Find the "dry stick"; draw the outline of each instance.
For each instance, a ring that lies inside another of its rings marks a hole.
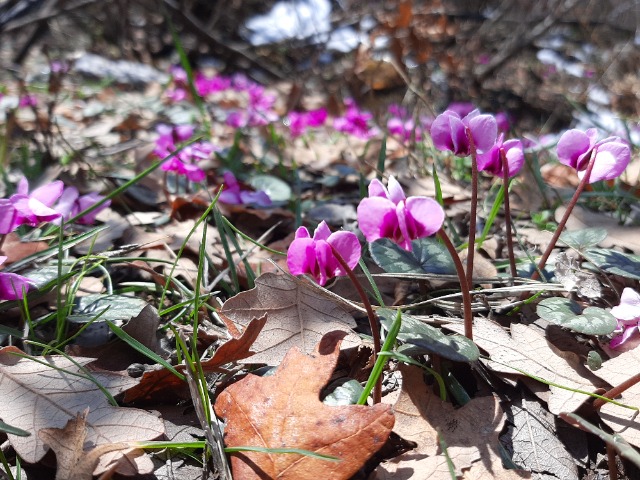
[[[635,385],[640,382],[640,372],[625,381],[602,394],[602,396],[609,399],[613,399],[627,390],[631,387]],[[607,402],[603,399],[597,398],[593,403],[593,407],[598,410]]]
[[[517,272],[515,259],[514,255],[511,223],[511,219],[509,197],[509,169],[505,151],[504,148],[500,148],[500,153],[503,171],[504,199],[505,225],[508,254],[511,274],[512,277],[517,277]]]
[[[571,213],[577,202],[581,193],[584,189],[588,182],[595,162],[596,154],[595,148],[593,151],[584,176],[577,188],[577,189],[569,203],[565,212],[546,250],[540,260],[536,269],[530,279],[535,280],[539,278],[539,274],[545,266],[547,261],[561,234]]]
[[[609,473],[609,480],[618,480],[618,472],[616,460],[616,451],[614,447],[608,443],[606,445],[607,458],[607,462]]]
[[[374,344],[373,359],[374,365],[381,349],[380,332],[378,325],[378,319],[364,290],[360,282],[344,259],[334,246],[330,244],[332,252],[356,289],[367,312]],[[382,381],[382,377],[380,376],[377,381],[373,391],[373,403],[381,403]]]
[[[469,340],[473,340],[473,316],[471,306],[472,302],[469,285],[465,278],[464,268],[456,250],[454,246],[442,227],[437,233],[438,237],[444,244],[448,250],[453,260],[459,278],[463,300],[464,328],[465,335]]]
[[[475,249],[476,222],[478,195],[478,172],[476,154],[477,156],[476,148],[470,128],[466,128],[466,132],[469,143],[472,163],[472,194],[470,212],[470,218],[468,242],[467,267],[466,276],[468,287],[468,289],[471,289],[473,284],[473,264]]]

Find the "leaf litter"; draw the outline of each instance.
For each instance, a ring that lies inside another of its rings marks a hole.
[[[479,214],[490,232],[475,252],[473,276],[482,279],[482,289],[472,291],[473,342],[464,336],[454,260],[439,239],[418,238],[411,253],[387,238],[371,243],[364,262],[375,275],[381,266],[392,291],[379,293],[367,283],[367,270],[355,270],[370,296],[409,306],[425,301],[416,315],[404,314],[396,348],[383,372],[385,404],[331,406],[323,400],[347,384],[352,389],[344,402],[353,402],[375,364],[364,306],[350,283],[340,280],[324,291],[301,279],[281,274],[287,262],[274,251],[287,251],[301,214],[309,228],[324,219],[336,229],[355,229],[355,206],[371,177],[396,175],[412,197],[440,195],[459,248],[469,231],[468,165],[413,138],[402,138],[387,125],[389,137],[349,138],[321,128],[304,138],[286,137],[278,120],[265,128],[234,127],[215,116],[241,104],[241,77],[236,77],[233,95],[203,98],[211,107],[202,118],[194,100],[172,105],[155,84],[145,95],[110,87],[85,97],[73,94],[54,107],[64,139],[47,146],[47,154],[64,162],[43,171],[46,178],[64,177],[88,191],[91,177],[110,176],[103,191],[111,191],[154,163],[151,133],[158,118],[178,123],[214,120],[206,136],[223,147],[206,161],[206,185],[195,189],[158,169],[113,198],[114,205],[97,217],[107,228],[80,243],[38,256],[56,242],[55,232],[25,227],[3,239],[4,273],[30,274],[43,291],[30,291],[24,308],[9,301],[2,304],[1,345],[20,344],[32,357],[10,345],[0,351],[1,424],[29,431],[30,437],[7,434],[14,453],[24,464],[38,464],[49,447],[57,457],[57,478],[89,478],[112,469],[131,476],[151,474],[149,455],[136,451],[118,462],[104,453],[113,449],[117,458],[131,443],[161,440],[170,422],[142,408],[164,410],[161,406],[199,405],[203,419],[225,430],[214,442],[229,448],[234,478],[567,478],[606,474],[594,447],[579,454],[561,431],[577,425],[620,451],[621,457],[634,461],[626,442],[640,449],[637,419],[638,396],[634,325],[609,314],[623,288],[638,288],[638,243],[633,216],[638,187],[633,175],[593,187],[588,204],[606,215],[575,206],[562,239],[546,269],[556,278],[533,308],[516,302],[529,280],[504,278],[506,228],[501,214],[492,219],[490,205],[499,183],[482,182],[487,199]],[[572,167],[558,165],[552,160],[538,172],[526,171],[511,184],[518,199],[515,221],[521,262],[537,246],[542,252],[552,238],[539,209],[547,208],[547,220],[560,222],[566,207],[549,201],[555,194],[535,187],[540,175],[574,191],[579,184]],[[453,76],[471,72],[454,54],[442,58],[433,39],[456,35],[460,26],[452,18],[419,11],[402,1],[394,18],[378,17],[386,32],[406,29],[410,43],[394,42],[396,64],[417,45],[428,45],[432,61]],[[232,234],[212,219],[193,226],[219,191],[223,169],[233,171],[247,190],[272,192],[273,207],[221,203],[215,208],[246,236]],[[213,476],[199,459],[204,430],[196,427],[180,439],[166,431],[174,445],[154,477]],[[391,62],[377,62],[364,45],[357,55],[352,91],[365,85],[373,91],[406,82]],[[382,114],[373,120],[332,95],[320,102],[335,106],[334,118],[348,118],[341,108],[368,124],[367,135],[386,122]],[[26,107],[14,113],[21,131],[30,135],[42,127],[43,116]],[[615,334],[629,335],[622,350],[611,350],[607,341]],[[394,314],[378,310],[386,337],[392,331]],[[416,108],[413,134],[425,135],[422,113]],[[211,400],[198,403],[183,376],[188,373],[200,395]],[[277,87],[292,94],[286,101],[298,109],[293,82]],[[125,336],[115,340],[107,320],[121,326]],[[517,285],[498,298],[491,285]],[[69,237],[89,231],[75,223],[64,234]],[[495,307],[506,296],[522,310]],[[594,396],[608,393],[618,402],[598,404]],[[50,286],[60,273],[70,274],[68,284]],[[43,347],[46,342],[64,349],[65,357]],[[532,147],[544,162],[547,152],[538,145]],[[271,248],[257,250],[247,236]],[[5,189],[18,181],[14,167]],[[445,401],[440,398],[440,379],[446,387]],[[438,182],[427,172],[437,165]],[[603,366],[591,371],[593,357]],[[612,208],[608,198],[624,199]],[[174,75],[167,89],[178,86]],[[339,458],[317,458],[312,452]]]

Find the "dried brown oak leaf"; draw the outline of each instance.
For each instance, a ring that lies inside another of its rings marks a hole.
[[[38,361],[17,356],[25,354],[15,347],[4,347],[0,352],[0,416],[6,423],[33,433],[30,437],[8,436],[11,443],[22,459],[29,463],[36,463],[46,454],[46,448],[37,433],[44,428],[62,428],[78,413],[90,408],[86,423],[88,431],[87,441],[97,445],[133,441],[145,441],[152,440],[164,434],[164,423],[154,415],[140,409],[116,407],[109,404],[105,394],[89,379],[81,367],[90,363],[94,359],[79,357],[72,358],[75,363],[63,356],[38,357]],[[94,374],[104,388],[115,394],[123,390],[123,379],[116,374],[104,372]]]
[[[99,462],[102,455],[111,452],[131,448],[127,443],[104,444],[85,450],[85,441],[87,432],[86,421],[88,413],[88,409],[81,413],[78,413],[76,417],[69,420],[64,428],[45,428],[40,430],[39,437],[56,453],[57,465],[56,480],[91,480],[95,469]]]
[[[255,288],[237,295],[226,301],[220,313],[231,331],[234,323],[246,327],[250,320],[265,313],[269,315],[267,323],[251,348],[256,353],[246,362],[255,363],[265,363],[269,365],[279,365],[290,348],[296,346],[304,353],[311,354],[323,335],[334,330],[341,330],[348,332],[343,343],[345,348],[360,345],[360,338],[350,330],[357,325],[350,314],[345,312],[341,306],[329,298],[322,295],[321,291],[291,276],[266,273],[255,279]]]
[[[511,324],[511,335],[499,324],[478,316],[474,321],[474,342],[482,349],[488,352],[491,358],[486,364],[494,371],[510,374],[522,375],[522,372],[539,377],[547,381],[573,389],[591,392],[600,385],[594,386],[594,378],[575,353],[560,350],[553,345],[537,330],[521,324]],[[561,412],[573,412],[589,397],[585,394],[572,391],[551,385],[548,407],[555,416]],[[460,325],[450,324],[444,327],[460,333],[464,333]]]
[[[225,389],[218,398],[215,405],[216,414],[226,420],[224,439],[227,447],[252,446],[267,448],[296,448],[340,458],[339,463],[296,454],[284,454],[253,452],[233,453],[231,461],[234,478],[249,479],[277,479],[286,480],[345,479],[350,477],[386,442],[395,421],[390,406],[381,404],[370,406],[353,405],[336,407],[323,404],[319,398],[320,391],[327,384],[337,363],[341,340],[345,337],[345,332],[335,331],[324,335],[313,356],[304,355],[296,346],[290,350],[273,376],[261,377],[250,375]]]
[[[402,391],[394,407],[396,418],[395,432],[403,438],[418,443],[417,448],[380,465],[376,470],[376,478],[413,479],[450,479],[451,475],[443,462],[444,458],[440,449],[438,432],[446,444],[448,453],[455,467],[457,476],[479,461],[490,471],[499,472],[503,470],[497,451],[498,445],[498,436],[506,418],[496,398],[492,396],[474,398],[461,408],[455,408],[452,404],[444,402],[425,385],[422,368],[401,365],[402,379]]]
[[[166,399],[167,396],[185,399],[191,397],[187,383],[176,376],[167,369],[161,369],[145,371],[139,384],[125,392],[124,402],[143,401],[151,401],[155,399]],[[214,373],[221,366],[253,355],[252,346],[267,320],[266,314],[259,318],[252,319],[242,333],[236,331],[232,333],[233,337],[218,348],[211,358],[200,362],[204,373]],[[175,367],[179,372],[184,373],[185,365],[179,365]]]
[[[600,416],[603,421],[616,432],[621,434],[624,439],[636,447],[640,447],[640,421],[637,410],[625,408],[607,402],[600,408]],[[601,368],[595,371],[594,374],[613,385],[619,385],[634,376],[640,374],[640,349],[636,348],[622,353],[615,357],[603,363]],[[640,384],[636,383],[614,400],[623,404],[636,407],[640,406]],[[609,352],[616,354],[613,350]]]

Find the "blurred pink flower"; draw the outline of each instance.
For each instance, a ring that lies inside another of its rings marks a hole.
[[[361,247],[355,233],[345,231],[331,232],[325,221],[322,221],[314,232],[312,239],[306,227],[301,227],[297,229],[294,240],[289,247],[287,254],[287,264],[291,275],[309,274],[320,285],[325,285],[327,281],[336,276],[342,276],[346,275],[332,251],[332,246],[337,251],[351,269],[355,268],[359,261],[361,254]]]
[[[405,108],[395,104],[391,104],[388,109],[389,114],[391,115],[387,122],[387,129],[390,134],[400,138],[405,142],[410,141],[415,132],[415,141],[421,141],[422,137],[422,131],[420,126],[416,126],[414,119],[410,115]]]
[[[60,213],[65,221],[75,216],[79,213],[91,207],[103,199],[104,197],[96,192],[93,192],[80,196],[78,190],[74,187],[67,187],[62,194],[58,202],[53,208]],[[89,225],[94,223],[98,214],[103,210],[109,207],[111,202],[108,200],[93,211],[79,218],[76,223],[80,224]],[[53,222],[59,223],[60,218]]]
[[[13,273],[7,273],[0,271],[0,300],[15,300],[23,298],[23,292],[28,291],[30,287],[34,285],[33,281],[23,276]],[[6,261],[7,257],[5,256],[0,256],[0,266]]]
[[[407,251],[412,251],[412,240],[418,239],[432,235],[441,229],[445,216],[442,207],[433,199],[421,196],[414,196],[407,198],[401,186],[392,175],[388,182],[388,189],[377,179],[372,180],[369,186],[369,197],[362,199],[357,209],[358,226],[369,243],[381,238],[389,238]]]
[[[361,139],[367,140],[377,135],[380,131],[375,126],[370,124],[373,118],[370,112],[360,110],[352,99],[346,99],[345,104],[347,107],[345,114],[340,117],[335,117],[333,125],[334,129],[341,132],[349,134]]]
[[[477,153],[481,153],[487,151],[495,144],[497,136],[497,121],[492,115],[480,114],[479,110],[474,110],[462,118],[455,111],[447,110],[438,116],[431,125],[431,134],[434,146],[440,150],[449,150],[459,156],[468,156],[471,152],[471,147],[467,133],[469,131],[473,140]]]
[[[242,204],[244,205],[253,204],[264,207],[269,206],[272,204],[271,200],[266,192],[262,191],[254,191],[240,188],[241,186],[232,172],[228,171],[223,174],[224,182],[224,188],[219,197],[220,201],[227,204]]]
[[[327,110],[323,108],[318,109],[305,112],[299,112],[293,111],[288,114],[287,121],[289,125],[291,136],[295,138],[300,136],[306,133],[307,129],[311,127],[319,127],[325,123],[327,116]]]
[[[618,137],[614,136],[597,141],[598,133],[594,127],[583,132],[577,129],[568,130],[561,137],[557,146],[557,154],[560,162],[577,170],[579,178],[583,178],[592,154],[595,152],[595,162],[589,180],[589,184],[602,180],[611,180],[617,178],[624,172],[630,161],[630,146]]]
[[[486,171],[501,178],[503,174],[503,168],[501,155],[501,151],[505,151],[509,172],[509,177],[516,175],[523,167],[525,159],[522,142],[514,138],[503,143],[503,134],[500,134],[499,138],[491,149],[484,153],[478,154],[477,159],[478,171]]]
[[[628,287],[623,290],[619,305],[611,309],[611,314],[618,320],[618,326],[616,330],[617,335],[613,337],[610,343],[610,347],[614,349],[621,347],[626,342],[634,336],[637,336],[640,322],[640,295],[634,290]]]
[[[213,153],[216,149],[210,142],[204,141],[200,141],[189,145],[181,150],[172,157],[163,163],[161,168],[165,171],[172,171],[179,175],[183,175],[193,182],[201,182],[206,176],[205,172],[195,164],[204,159],[210,158]],[[195,128],[191,125],[187,125],[171,126],[162,124],[157,126],[157,131],[160,135],[156,140],[156,147],[153,152],[158,158],[165,158],[177,150],[177,145],[188,140],[193,136]]]
[[[41,222],[47,222],[56,219],[62,215],[51,208],[61,195],[63,190],[63,185],[62,181],[55,181],[38,188],[30,193],[27,179],[23,177],[18,183],[16,193],[12,195],[9,199],[0,199],[0,234],[6,234],[12,232],[19,226],[25,224],[34,226]]]

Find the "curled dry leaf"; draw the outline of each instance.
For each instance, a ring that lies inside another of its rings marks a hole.
[[[571,389],[591,392],[600,385],[595,385],[594,378],[582,364],[576,354],[559,350],[536,330],[521,324],[511,324],[511,336],[498,323],[479,317],[474,320],[474,342],[482,349],[488,352],[492,360],[487,362],[488,367],[497,372],[522,375],[523,372]],[[556,415],[562,411],[573,412],[589,397],[587,395],[551,385],[550,389],[549,410]],[[463,334],[462,325],[450,324],[444,327]]]
[[[149,370],[144,373],[138,385],[126,391],[124,402],[143,401],[150,401],[159,397],[168,396],[176,396],[183,399],[191,398],[187,384],[165,368],[157,370]],[[242,334],[237,331],[233,338],[221,345],[210,359],[200,362],[204,373],[213,373],[219,367],[228,363],[234,362],[252,355],[252,346],[267,320],[266,314],[261,317],[252,319]],[[184,365],[180,365],[175,368],[183,374],[185,368]]]
[[[503,469],[500,462],[491,463],[498,457],[498,435],[504,423],[505,417],[496,398],[492,396],[475,398],[458,410],[450,403],[442,402],[439,397],[431,392],[424,382],[422,369],[417,367],[401,365],[402,379],[402,391],[394,407],[396,418],[395,432],[403,438],[418,443],[417,449],[403,454],[388,462],[381,464],[376,471],[378,478],[411,479],[415,480],[428,479],[451,479],[450,471],[442,468],[444,457],[441,452],[438,437],[439,432],[447,446],[447,450],[458,475],[477,462],[488,463],[496,471]]]
[[[128,449],[129,445],[125,443],[102,444],[88,450],[83,449],[87,433],[86,426],[86,421],[89,410],[87,408],[84,412],[78,413],[76,417],[69,420],[64,428],[44,428],[40,430],[39,437],[44,442],[55,452],[57,460],[56,480],[91,480],[95,469],[99,462],[101,456],[110,452]]]
[[[240,452],[232,455],[232,468],[235,479],[276,478],[284,480],[346,479],[355,473],[386,441],[395,422],[389,405],[378,404],[371,407],[354,405],[332,407],[322,403],[319,398],[320,391],[327,384],[337,363],[341,341],[345,336],[345,332],[335,331],[323,336],[313,356],[306,355],[295,347],[290,350],[273,376],[261,377],[250,375],[225,389],[219,396],[215,405],[216,414],[226,420],[224,439],[227,447],[248,446],[267,448],[295,448],[340,458],[339,463],[302,455],[253,452]]]
[[[350,331],[357,325],[352,317],[343,310],[341,306],[323,295],[317,290],[290,276],[265,273],[256,279],[254,289],[239,294],[226,301],[220,313],[232,322],[245,327],[252,318],[268,313],[269,318],[263,330],[256,340],[252,348],[257,353],[247,361],[253,363],[265,363],[278,366],[289,349],[295,346],[300,348],[304,353],[311,354],[323,335],[331,331],[338,329],[346,332],[344,347],[352,347],[360,344],[359,337]],[[225,320],[231,331],[234,327]]]
[[[9,440],[22,459],[29,463],[36,463],[46,454],[44,443],[37,433],[44,428],[61,428],[80,411],[90,407],[86,420],[87,441],[97,445],[133,441],[145,441],[152,440],[164,434],[164,426],[161,420],[154,415],[140,409],[116,407],[109,404],[104,394],[86,375],[81,367],[90,363],[93,359],[78,357],[74,358],[75,364],[64,356],[50,356],[39,359],[42,363],[18,356],[25,354],[15,347],[4,347],[0,352],[0,418],[12,425],[32,433],[31,437],[19,437],[9,434]],[[99,376],[100,384],[112,392],[112,381],[119,390],[123,381],[118,375],[102,372]]]

